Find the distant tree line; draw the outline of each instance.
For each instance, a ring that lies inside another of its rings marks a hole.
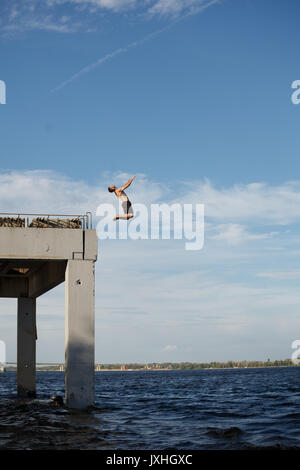
[[[178,370],[212,369],[242,368],[269,367],[280,367],[295,366],[291,359],[276,360],[272,362],[269,358],[267,361],[249,361],[245,360],[241,361],[213,362],[208,363],[186,362],[175,363],[171,362],[144,364],[139,363],[117,364],[101,364],[99,369],[106,369],[111,370],[115,369],[126,370],[157,370],[161,369]]]
[[[241,361],[213,362],[206,363],[188,362],[182,362],[176,363],[172,362],[156,363],[131,363],[123,364],[119,363],[103,364],[96,364],[96,370],[170,370],[186,370],[209,369],[219,369],[242,368],[278,367],[282,367],[295,366],[291,359],[276,360],[272,362],[269,358],[267,361],[249,361],[245,360]],[[46,365],[37,368],[37,370],[53,370],[51,371],[59,370],[59,366],[54,366]],[[16,370],[16,366],[7,366],[5,370]]]

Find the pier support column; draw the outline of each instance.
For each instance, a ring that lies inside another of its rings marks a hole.
[[[66,338],[65,371],[66,393],[66,403],[68,407],[82,409],[86,408],[94,404],[94,307],[95,303],[94,298],[94,262],[86,260],[69,260],[67,264],[65,281],[66,287],[66,326],[65,330]]]
[[[23,397],[34,397],[36,393],[36,313],[36,298],[18,298],[18,308],[17,331],[17,382],[18,396]]]

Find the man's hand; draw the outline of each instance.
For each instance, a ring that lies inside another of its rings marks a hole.
[[[130,178],[126,184],[130,183],[128,184],[130,185],[131,184],[135,177],[134,175],[131,179]]]
[[[120,190],[124,190],[128,187],[129,187],[135,177],[134,175],[133,177],[126,182],[120,189]]]

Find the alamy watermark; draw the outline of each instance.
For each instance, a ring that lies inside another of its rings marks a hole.
[[[2,80],[0,80],[0,104],[6,104],[6,83]]]
[[[291,88],[295,90],[292,94],[291,96],[291,100],[293,104],[298,105],[300,102],[300,80],[296,80],[292,82]]]
[[[116,210],[113,204],[100,204],[97,209],[96,216],[102,219],[97,223],[97,235],[100,240],[108,239],[157,240],[168,240],[172,239],[179,240],[186,239],[185,250],[202,250],[204,243],[204,204],[182,204],[151,204],[149,209],[145,204],[133,204],[134,217],[129,221],[119,221],[117,224],[113,219],[116,215]]]
[[[6,363],[6,343],[4,341],[0,340],[0,369],[4,367]]]
[[[292,354],[291,358],[292,362],[296,365],[300,364],[300,340],[294,340],[291,345],[292,349],[296,349],[295,350]]]

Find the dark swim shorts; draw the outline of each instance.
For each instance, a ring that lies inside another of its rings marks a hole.
[[[122,203],[122,207],[124,211],[125,214],[132,214],[133,212],[131,203],[128,199],[128,201],[123,201]]]

